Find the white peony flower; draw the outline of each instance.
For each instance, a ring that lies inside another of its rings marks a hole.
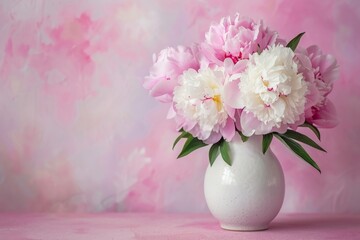
[[[179,78],[179,86],[176,87],[174,91],[174,109],[178,119],[181,119],[180,127],[184,128],[184,130],[190,132],[193,136],[210,143],[218,141],[223,136],[230,141],[235,133],[235,128],[234,123],[227,112],[223,97],[223,88],[226,75],[223,68],[210,69],[209,67],[204,69],[200,69],[198,73],[195,69],[190,69],[184,72]]]
[[[301,124],[304,120],[304,108],[306,100],[307,85],[303,78],[302,74],[298,73],[298,65],[293,61],[294,55],[292,49],[280,46],[273,46],[265,50],[261,54],[255,53],[250,57],[247,69],[242,73],[232,78],[240,77],[239,90],[240,88],[239,105],[243,110],[241,117],[241,125],[243,133],[247,136],[265,134],[273,131],[280,132],[285,132],[289,125],[296,124]]]

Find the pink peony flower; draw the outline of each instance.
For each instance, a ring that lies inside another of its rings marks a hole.
[[[230,75],[240,71],[245,65],[242,60],[235,64],[228,58],[225,62],[225,67],[203,68],[197,71],[191,69],[184,72],[179,78],[179,84],[174,91],[173,106],[168,117],[175,118],[178,124],[178,129],[182,128],[196,137],[202,140],[206,143],[210,144],[218,142],[222,137],[228,141],[231,141],[235,134],[235,122],[239,117],[239,112],[230,106],[228,101],[231,101],[234,96],[227,96],[224,87],[228,81]]]
[[[278,34],[274,31],[272,31],[265,27],[261,21],[257,23],[248,18],[241,18],[237,13],[234,20],[230,17],[222,18],[219,24],[212,25],[209,30],[205,35],[206,39],[205,43],[202,44],[201,48],[203,53],[210,62],[221,65],[225,58],[231,58],[235,64],[239,59],[248,59],[251,54],[265,49],[270,45],[275,44],[277,39]]]
[[[297,51],[297,57],[299,64],[299,70],[303,75],[305,79],[309,84],[309,91],[307,95],[307,101],[305,109],[305,117],[307,122],[317,125],[319,127],[330,128],[336,126],[338,122],[336,118],[336,112],[334,107],[330,100],[327,99],[328,94],[332,91],[334,82],[339,76],[338,66],[335,58],[331,55],[322,53],[318,46],[311,46],[306,49],[301,49]]]
[[[197,70],[200,68],[199,63],[195,55],[196,47],[193,51],[190,47],[179,46],[176,48],[167,48],[162,50],[157,56],[154,53],[153,60],[154,63],[150,71],[150,75],[145,78],[144,87],[149,91],[151,96],[162,102],[171,102],[173,97],[173,93],[174,89],[178,82],[178,76],[182,74],[186,70],[190,68]]]
[[[240,117],[242,133],[247,136],[256,135],[261,135],[273,132],[285,132],[287,128],[293,125],[298,125],[304,123],[304,112],[306,99],[307,85],[302,76],[298,71],[298,67],[294,60],[295,55],[291,49],[280,45],[273,46],[263,51],[260,55],[256,53],[251,56],[246,69],[243,73],[233,76],[234,80],[240,79],[238,87],[239,91],[237,99],[233,106],[243,110]]]

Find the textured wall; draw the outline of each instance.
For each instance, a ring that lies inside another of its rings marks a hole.
[[[171,145],[176,135],[174,123],[164,118],[168,107],[153,100],[141,86],[151,64],[151,54],[167,46],[174,46],[202,40],[210,23],[237,11],[241,14],[264,20],[265,24],[276,30],[285,38],[289,39],[302,31],[307,31],[301,43],[304,47],[316,42],[324,51],[337,56],[341,68],[341,78],[335,85],[331,98],[338,110],[340,124],[336,129],[324,130],[322,145],[328,150],[327,154],[309,150],[324,171],[321,175],[279,145],[272,146],[283,166],[287,183],[285,200],[282,212],[360,212],[360,150],[358,143],[360,132],[360,82],[358,78],[360,55],[360,5],[359,1],[261,0],[161,1],[106,0],[78,1],[65,0],[53,1],[32,1],[4,0],[0,5],[0,211],[208,211],[203,196],[203,178],[207,163],[207,150],[201,150],[181,160],[175,159],[179,149],[171,151]]]

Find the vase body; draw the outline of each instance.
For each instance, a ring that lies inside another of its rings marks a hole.
[[[285,188],[284,177],[282,169],[278,160],[269,148],[265,155],[262,152],[262,136],[251,136],[247,142],[243,142],[238,135],[229,143],[231,152],[232,166],[227,165],[222,158],[220,153],[212,166],[209,165],[206,171],[204,183],[204,191],[207,204],[213,216],[219,221],[222,228],[230,230],[248,231],[265,230],[278,213],[283,203]]]

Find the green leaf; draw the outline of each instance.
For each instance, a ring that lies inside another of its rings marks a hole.
[[[243,142],[245,142],[250,138],[242,134],[242,132],[237,130],[237,131],[239,134]]]
[[[269,147],[271,143],[273,136],[273,135],[274,134],[271,133],[263,135],[262,147],[262,151],[264,155],[265,154]]]
[[[220,147],[220,152],[223,159],[230,167],[232,164],[232,163],[230,155],[230,150],[229,145],[225,140],[221,142]]]
[[[306,32],[303,32],[299,34],[290,41],[286,46],[287,47],[291,48],[294,52],[301,38],[305,33]]]
[[[301,133],[291,130],[286,130],[288,131],[284,133],[283,136],[293,139],[294,139],[301,142],[306,144],[319,150],[326,152],[326,150],[325,150],[315,142],[311,139],[305,135]]]
[[[297,155],[308,163],[316,169],[321,173],[321,171],[319,167],[315,161],[313,160],[302,146],[293,140],[284,136],[278,135],[280,134],[275,134],[276,137],[283,143],[288,147]]]
[[[212,166],[218,156],[220,152],[219,151],[220,145],[223,140],[221,141],[220,141],[212,145],[209,151],[209,158],[210,166]]]
[[[187,138],[191,136],[191,134],[187,132],[183,131],[182,132],[179,136],[178,136],[173,144],[172,149],[174,149],[177,143],[183,138]]]
[[[320,131],[313,125],[307,122],[303,123],[305,124],[300,125],[300,127],[307,127],[311,129],[309,130],[312,130],[319,140],[321,140]]]
[[[202,147],[206,146],[208,144],[206,144],[202,141],[197,138],[193,138],[192,136],[188,138],[183,147],[178,157],[176,158],[180,158],[185,156],[189,154],[195,150]]]

